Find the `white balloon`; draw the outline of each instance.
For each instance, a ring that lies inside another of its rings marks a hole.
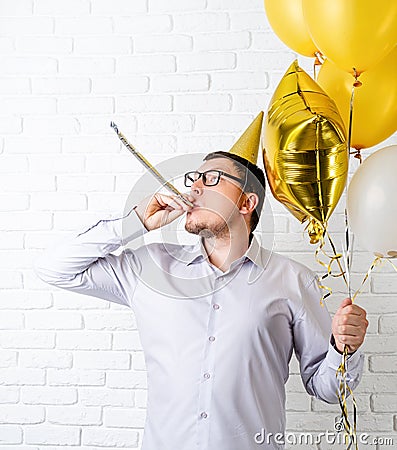
[[[377,151],[365,159],[353,176],[348,187],[347,196],[347,208],[349,224],[356,237],[362,246],[377,256],[388,257],[397,257],[397,144]]]

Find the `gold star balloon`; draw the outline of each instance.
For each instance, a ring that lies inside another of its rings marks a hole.
[[[309,221],[309,233],[312,243],[318,242],[326,229],[328,220],[337,205],[346,184],[348,169],[348,153],[344,123],[334,102],[307,73],[303,71],[295,60],[281,80],[271,100],[267,114],[263,144],[263,160],[269,184],[274,197],[286,206],[292,214],[302,222]]]

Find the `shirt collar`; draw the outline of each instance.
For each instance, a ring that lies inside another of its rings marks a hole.
[[[253,235],[250,245],[246,252],[239,258],[233,262],[231,266],[235,266],[238,261],[243,261],[248,259],[261,268],[265,269],[269,258],[266,258],[264,253],[268,251],[261,247],[255,235]],[[191,251],[184,259],[185,264],[188,265],[208,258],[208,256],[203,243],[203,238],[199,236],[199,241],[193,246]]]

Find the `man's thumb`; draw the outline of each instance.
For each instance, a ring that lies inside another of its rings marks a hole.
[[[351,299],[349,298],[345,298],[341,303],[339,309],[340,310],[346,306],[347,306],[353,303]]]

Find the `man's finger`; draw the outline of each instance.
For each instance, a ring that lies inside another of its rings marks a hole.
[[[159,204],[164,207],[168,207],[167,206],[171,208],[180,210],[182,208],[181,201],[179,203],[177,197],[172,197],[164,194],[156,193],[156,198]]]
[[[335,335],[334,337],[336,341],[340,342],[340,343],[355,347],[361,345],[363,341],[363,337],[361,336],[340,335],[339,335]]]
[[[349,298],[345,298],[341,303],[339,307],[339,311],[340,310],[344,308],[349,305],[352,305],[352,300]]]
[[[348,324],[350,325],[341,325],[337,327],[337,334],[340,335],[358,336],[362,334],[362,329],[361,325],[352,325]]]
[[[354,315],[364,317],[366,316],[366,311],[360,307],[356,305],[348,305],[343,308],[343,309],[339,311],[339,314],[344,315]]]
[[[364,316],[366,315],[366,311],[364,309],[357,305],[350,302],[351,303],[346,302],[351,299],[345,299],[341,304],[338,309],[336,313],[336,314],[340,315],[341,314],[352,314]]]
[[[338,319],[337,322],[338,326],[348,325],[352,325],[359,326],[364,323],[366,319],[362,316],[361,315],[349,314],[341,314]]]

